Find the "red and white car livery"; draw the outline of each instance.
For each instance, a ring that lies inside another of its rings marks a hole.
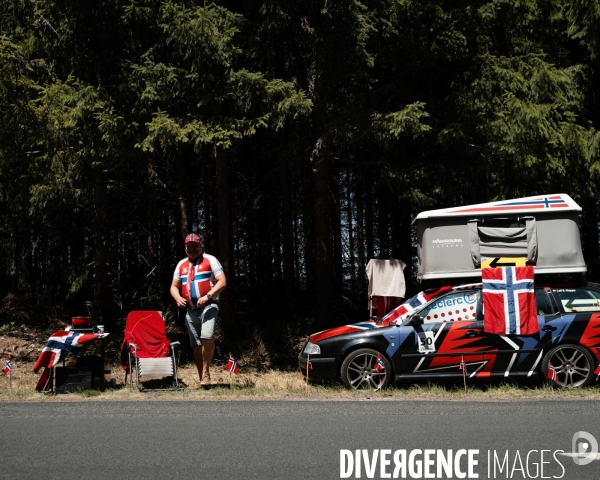
[[[589,283],[535,283],[535,293],[539,332],[531,335],[507,335],[486,333],[483,327],[484,316],[481,284],[450,287],[426,291],[409,300],[378,322],[371,321],[339,327],[311,335],[299,357],[299,364],[304,374],[309,374],[309,380],[320,381],[341,379],[348,388],[382,388],[391,383],[421,379],[449,379],[462,377],[461,361],[466,366],[467,378],[475,380],[499,378],[549,378],[559,387],[578,387],[587,385],[596,379],[600,371],[600,285]],[[307,371],[307,361],[309,357],[312,367]],[[376,367],[379,358],[385,367]]]

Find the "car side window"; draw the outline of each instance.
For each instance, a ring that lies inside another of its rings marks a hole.
[[[554,308],[546,291],[544,288],[536,288],[535,290],[536,306],[536,310],[538,315],[550,315],[555,313]]]
[[[476,319],[476,308],[480,293],[479,290],[466,290],[462,291],[456,291],[438,298],[434,300],[422,310],[419,313],[423,319],[424,323],[438,323],[471,320]]]
[[[600,311],[600,292],[584,287],[577,287],[573,288],[552,288],[552,292],[565,312],[577,312]]]

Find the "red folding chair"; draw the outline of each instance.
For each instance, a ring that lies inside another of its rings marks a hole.
[[[179,389],[176,360],[174,347],[181,342],[170,342],[167,337],[165,321],[160,311],[133,311],[127,316],[123,343],[121,350],[121,365],[125,372],[125,384],[129,373],[131,387],[133,387],[133,371],[135,367],[136,377],[136,384],[139,390],[143,391],[140,380],[141,377],[173,377],[175,390]]]

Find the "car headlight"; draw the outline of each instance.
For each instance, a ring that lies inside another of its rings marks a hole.
[[[315,354],[320,354],[321,350],[319,346],[308,341],[303,351],[303,353],[312,355]]]

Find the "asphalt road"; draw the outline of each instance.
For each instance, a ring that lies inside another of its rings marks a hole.
[[[471,456],[471,478],[560,478],[574,480],[596,479],[600,477],[600,459],[584,466],[575,464],[573,458],[556,451],[572,452],[572,437],[578,431],[588,432],[600,441],[598,401],[459,402],[455,401],[364,401],[358,402],[320,401],[178,401],[90,402],[0,403],[0,479],[104,479],[113,478],[142,479],[338,479],[345,474],[351,478],[394,478],[394,474],[410,478],[469,478],[469,449]],[[424,449],[442,449],[426,455]],[[443,462],[452,474],[447,477]],[[361,477],[356,475],[357,459]],[[379,456],[383,453],[383,468]]]

